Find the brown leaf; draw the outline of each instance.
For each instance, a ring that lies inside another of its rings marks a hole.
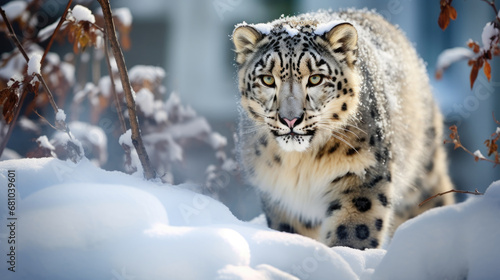
[[[438,81],[439,80],[442,78],[443,71],[442,70],[438,70],[437,72],[436,70],[435,77]]]
[[[438,24],[442,30],[445,30],[449,24],[451,19],[455,20],[457,17],[457,13],[454,7],[451,6],[451,4],[452,0],[441,0],[440,3],[440,10],[441,8],[440,14],[438,20]]]
[[[478,74],[479,68],[479,64],[478,66],[477,60],[473,65],[471,70],[470,77],[470,81],[471,89],[472,89]]]
[[[19,99],[14,89],[10,87],[4,89],[0,91],[0,105],[3,106],[2,114],[7,124],[8,124],[13,120],[14,116],[14,112]]]
[[[438,23],[439,27],[443,30],[445,30],[449,24],[450,20],[450,18],[446,11],[446,9],[442,9],[438,19]]]
[[[120,39],[123,49],[125,50],[129,50],[131,45],[131,41],[129,36],[128,33],[122,33],[121,40]]]
[[[448,9],[449,17],[453,20],[455,20],[457,17],[457,13],[455,8],[450,5],[449,4]]]
[[[491,67],[488,61],[486,59],[484,62],[484,69],[483,69],[486,76],[489,82],[491,79]]]

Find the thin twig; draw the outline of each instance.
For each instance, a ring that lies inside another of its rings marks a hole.
[[[132,90],[124,58],[117,38],[112,16],[109,0],[98,0],[102,8],[106,29],[111,46],[118,68],[127,103],[127,106],[129,114],[129,119],[132,135],[132,142],[137,152],[143,168],[145,178],[149,180],[156,177],[155,171],[152,167],[141,136],[136,110],[136,105],[132,94]]]
[[[0,13],[7,27],[9,32],[8,35],[14,42],[21,53],[24,57],[27,62],[29,61],[29,58],[22,45],[15,34],[11,24],[6,15],[4,10],[0,7]]]
[[[450,193],[458,193],[467,194],[480,195],[484,195],[484,193],[480,193],[476,188],[474,192],[459,190],[455,190],[453,189],[451,190],[439,193],[428,198],[421,202],[418,206],[420,207],[422,206],[429,201],[439,196],[441,196]]]
[[[43,55],[41,59],[41,63],[42,65],[44,61],[46,56],[49,51],[58,32],[66,18],[66,16],[72,2],[72,0],[69,0],[65,9],[58,24],[55,29],[51,37],[49,42],[44,51]]]
[[[108,37],[106,32],[104,32],[105,40],[104,46],[103,46],[109,75],[111,83],[111,88],[115,101],[117,110],[118,118],[119,118],[122,130],[122,134],[126,132],[127,129],[122,110],[121,105],[116,89],[114,81],[114,78],[111,65],[110,60],[108,49]]]
[[[481,0],[484,2],[490,5],[493,9],[495,13],[495,17],[496,16],[498,15],[498,11],[497,9],[494,1],[485,0]]]
[[[36,76],[40,81],[47,94],[49,98],[49,101],[54,111],[57,113],[59,109],[53,97],[52,93],[45,82],[41,74],[37,73],[36,72]]]
[[[34,113],[51,127],[54,129],[59,131],[60,129],[53,125],[44,117],[40,114],[39,114],[37,110],[33,110]]]
[[[500,121],[498,121],[495,117],[494,112],[492,112],[492,116],[496,124],[497,123],[499,125],[500,125]]]

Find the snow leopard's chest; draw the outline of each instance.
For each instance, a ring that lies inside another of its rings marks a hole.
[[[252,145],[254,148],[253,152],[248,154],[244,161],[251,165],[253,173],[249,178],[253,185],[257,186],[260,191],[291,217],[319,221],[323,220],[329,204],[334,198],[341,198],[344,193],[349,191],[349,184],[343,184],[339,179],[353,174],[352,179],[365,177],[367,168],[376,164],[375,154],[367,147],[357,146],[355,151],[341,141],[333,138],[324,145],[305,152],[285,153],[279,152],[279,148],[276,143],[267,143],[267,147],[263,145]]]

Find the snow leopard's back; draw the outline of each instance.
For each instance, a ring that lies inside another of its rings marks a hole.
[[[418,209],[418,203],[431,194],[451,188],[451,183],[446,170],[445,155],[442,145],[442,119],[433,99],[424,65],[402,32],[374,12],[350,10],[338,13],[320,12],[279,19],[268,24],[251,25],[245,24],[239,25],[233,34],[239,67],[242,114],[240,140],[240,154],[250,182],[260,190],[268,223],[272,228],[307,235],[330,245],[344,245],[357,248],[378,247],[386,233],[390,233],[402,222],[426,209]],[[435,201],[433,206],[452,203],[452,197],[443,197]]]

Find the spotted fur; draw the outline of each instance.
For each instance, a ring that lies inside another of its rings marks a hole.
[[[269,227],[279,230],[301,234],[318,240],[330,246],[349,246],[355,248],[378,248],[399,224],[425,210],[415,206],[426,196],[452,187],[447,173],[445,153],[441,144],[442,118],[433,100],[425,68],[411,45],[398,29],[373,12],[361,11],[346,11],[338,13],[321,12],[278,19],[265,25],[240,24],[232,34],[239,68],[239,89],[241,93],[241,110],[239,154],[249,182],[258,188]],[[453,199],[448,196],[435,203],[441,205],[453,203]]]

